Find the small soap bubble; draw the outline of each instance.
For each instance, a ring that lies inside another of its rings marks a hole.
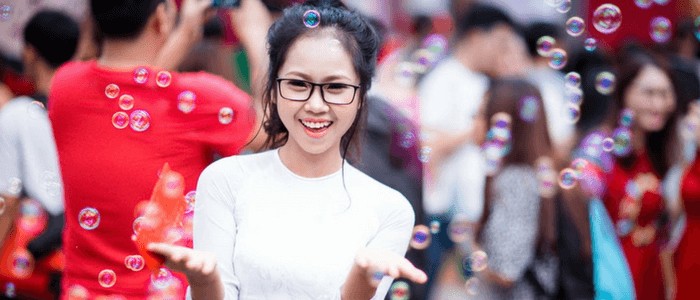
[[[395,281],[391,286],[389,291],[390,299],[391,300],[406,300],[410,299],[411,293],[409,284],[404,281]]]
[[[172,274],[168,269],[164,268],[160,268],[159,270],[151,274],[151,284],[158,289],[162,289],[166,288],[171,284],[172,280]]]
[[[588,161],[582,158],[576,158],[571,162],[570,167],[573,171],[574,170],[578,179],[581,179],[586,169],[589,165]]]
[[[616,232],[620,237],[624,237],[630,234],[634,226],[633,222],[628,219],[622,219],[616,222]]]
[[[5,4],[1,5],[0,6],[0,21],[6,21],[10,19],[13,10],[12,6]]]
[[[441,226],[441,225],[440,221],[436,220],[432,220],[430,223],[430,232],[433,234],[438,234],[440,230]]]
[[[34,260],[31,254],[27,249],[19,248],[11,254],[11,273],[15,276],[22,279],[27,278],[31,275],[34,269]]]
[[[448,41],[443,35],[437,34],[430,34],[424,39],[422,43],[422,47],[433,53],[437,55],[442,55],[447,51],[448,47]]]
[[[220,123],[221,124],[226,125],[231,123],[233,120],[234,116],[234,112],[232,108],[228,107],[224,107],[219,110],[218,118]]]
[[[560,13],[565,14],[569,12],[571,10],[572,6],[571,0],[563,0],[556,8],[556,10]]]
[[[549,66],[554,69],[559,70],[565,67],[568,61],[568,56],[565,50],[557,48],[551,51],[550,54]]]
[[[465,288],[468,295],[473,296],[478,295],[481,284],[480,280],[476,277],[473,277],[468,279],[465,283]]]
[[[559,186],[563,189],[571,189],[576,186],[577,178],[576,171],[573,170],[569,168],[564,168],[560,173],[558,183],[559,181]]]
[[[80,285],[73,285],[68,288],[67,294],[69,300],[85,300],[89,299],[89,291],[84,287]]]
[[[665,43],[669,41],[672,35],[672,23],[668,18],[664,17],[657,17],[652,19],[650,23],[650,35],[653,41],[660,43]]]
[[[430,159],[430,155],[432,150],[431,147],[425,146],[424,146],[420,148],[420,150],[418,156],[419,161],[423,163],[428,163]]]
[[[570,103],[564,108],[565,112],[565,116],[569,122],[569,123],[573,124],[577,123],[581,116],[581,112],[580,107],[579,105],[572,103]]]
[[[112,124],[114,127],[118,129],[122,129],[126,128],[129,124],[129,115],[124,112],[120,111],[115,113],[114,113],[112,117]]]
[[[30,118],[34,119],[38,119],[40,118],[46,114],[46,109],[43,103],[39,101],[32,101],[28,107],[27,106],[27,111]]]
[[[319,12],[315,10],[307,10],[303,15],[303,22],[306,27],[310,28],[314,28],[319,26],[320,25],[321,17]]]
[[[575,16],[570,18],[569,18],[566,23],[566,30],[569,35],[575,37],[580,36],[585,30],[585,23],[583,19],[579,17]]]
[[[570,72],[565,75],[565,83],[567,87],[575,88],[579,88],[581,84],[581,76],[579,73],[575,72]]]
[[[16,295],[16,288],[14,284],[15,283],[9,282],[5,284],[5,297],[10,298],[10,299],[15,297]]]
[[[607,3],[601,5],[594,11],[593,16],[593,25],[595,29],[604,34],[609,34],[615,32],[620,26],[622,22],[622,13],[619,7],[613,4]]]
[[[19,178],[15,177],[13,177],[8,179],[8,184],[7,193],[12,196],[19,196],[22,191],[22,182]]]
[[[614,145],[614,141],[612,138],[608,137],[603,140],[601,145],[603,150],[606,152],[611,152],[613,149]]]
[[[130,124],[131,129],[137,132],[142,132],[146,130],[150,127],[150,120],[151,120],[150,116],[147,111],[141,110],[134,110],[130,115],[130,121],[129,126]]]
[[[120,92],[120,89],[118,85],[114,84],[110,84],[105,87],[105,94],[107,98],[114,99],[118,97]]]
[[[423,225],[418,225],[414,227],[412,237],[409,244],[413,249],[422,250],[428,247],[431,241],[431,237],[430,232],[427,226]]]
[[[118,103],[120,108],[123,110],[129,110],[133,108],[134,104],[134,97],[128,94],[123,94],[119,99]]]
[[[182,91],[178,96],[178,109],[182,112],[186,114],[187,114],[193,111],[195,107],[196,95],[191,91]]]
[[[172,81],[172,76],[170,72],[166,71],[161,71],[157,73],[156,78],[156,83],[159,87],[164,88],[170,86],[170,85]]]
[[[184,198],[186,203],[185,213],[188,213],[194,211],[194,209],[196,198],[196,192],[197,191],[193,190],[187,193]]]
[[[633,118],[634,114],[632,110],[627,108],[622,111],[620,118],[620,125],[626,127],[630,127],[633,121]]]
[[[539,103],[536,97],[532,96],[526,96],[521,99],[520,104],[520,108],[519,113],[520,117],[523,121],[531,123],[537,120],[539,109]]]
[[[144,268],[145,264],[145,262],[142,256],[140,255],[130,255],[126,257],[124,262],[127,269],[134,271],[140,271]]]
[[[462,275],[466,280],[467,280],[473,277],[475,272],[472,268],[472,261],[470,256],[466,256],[462,261],[461,267]]]
[[[147,69],[143,67],[140,67],[134,70],[134,81],[139,84],[143,84],[147,82],[149,73],[148,69]]]
[[[549,36],[543,36],[538,39],[536,43],[537,47],[537,53],[541,56],[545,57],[549,57],[551,52],[554,48],[556,41],[553,37]]]
[[[659,5],[664,6],[668,4],[669,2],[669,0],[654,0],[655,3]]]
[[[132,224],[132,227],[134,234],[138,234],[143,227],[144,222],[145,218],[144,216],[140,216],[136,218],[135,218]]]
[[[96,209],[91,207],[87,207],[82,209],[79,213],[78,218],[79,223],[82,228],[86,230],[94,230],[99,226],[101,218],[99,211]]]
[[[583,101],[583,91],[578,87],[572,87],[566,86],[565,91],[565,97],[568,103],[580,106]]]
[[[640,8],[645,9],[649,8],[653,3],[653,1],[651,0],[634,0],[635,4]]]
[[[479,250],[471,253],[470,257],[471,261],[471,266],[472,270],[476,272],[480,272],[486,269],[488,265],[488,255],[483,251]]]
[[[604,71],[596,75],[595,82],[595,90],[604,95],[610,95],[614,91],[615,87],[616,79],[615,75],[608,71]]]
[[[113,270],[109,269],[103,269],[98,275],[98,282],[102,287],[106,288],[110,288],[116,284],[117,278],[116,274]]]
[[[472,236],[473,230],[472,225],[466,217],[461,215],[457,215],[452,219],[448,225],[447,232],[449,239],[455,243],[459,244],[468,240]]]
[[[617,156],[627,156],[632,150],[632,135],[630,129],[626,127],[618,127],[613,133],[612,137],[614,141],[613,153]]]
[[[584,40],[584,49],[590,52],[594,51],[597,47],[597,41],[596,39],[591,37],[592,38],[586,38],[588,39]]]
[[[414,132],[409,129],[410,130],[406,130],[401,133],[400,134],[400,140],[399,144],[402,148],[406,149],[410,148],[414,146],[417,138]]]
[[[42,184],[44,189],[48,195],[54,197],[60,194],[62,190],[61,183],[59,176],[56,172],[50,171],[42,171]]]

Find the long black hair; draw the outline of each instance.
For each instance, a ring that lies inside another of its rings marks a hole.
[[[264,148],[269,149],[277,148],[285,144],[289,137],[289,133],[279,117],[275,101],[277,90],[276,80],[280,69],[285,62],[289,49],[300,37],[331,28],[343,46],[352,55],[354,68],[360,79],[359,99],[360,107],[350,128],[341,138],[341,154],[344,159],[350,149],[352,154],[359,150],[357,139],[360,124],[366,111],[364,104],[367,92],[371,85],[372,78],[376,65],[376,58],[379,45],[379,38],[374,29],[365,17],[354,11],[349,9],[339,0],[311,0],[299,5],[295,5],[284,10],[283,16],[272,25],[268,33],[269,63],[267,78],[262,101],[265,114],[265,120],[262,125],[268,136],[264,144]],[[304,13],[313,9],[320,14],[320,24],[313,28],[307,27],[303,22]]]

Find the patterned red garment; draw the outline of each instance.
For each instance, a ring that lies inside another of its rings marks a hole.
[[[677,300],[688,299],[696,299],[700,292],[700,285],[696,284],[700,276],[700,256],[697,255],[700,251],[700,159],[696,159],[686,172],[681,182],[681,194],[686,214],[686,228],[683,236],[675,253],[675,258],[677,282]]]
[[[633,241],[633,232],[619,238],[633,278],[637,299],[641,300],[650,299],[664,299],[664,291],[660,260],[659,256],[661,244],[659,240],[660,233],[658,229],[651,242],[645,245],[636,245]],[[632,196],[628,194],[627,187],[628,182],[633,181],[639,175],[650,173],[654,175],[659,182],[662,181],[654,171],[650,160],[646,153],[638,153],[636,160],[632,167],[628,169],[624,168],[616,161],[611,171],[607,176],[607,190],[604,197],[604,201],[613,223],[618,224],[623,218],[620,213],[620,204]],[[664,211],[664,201],[658,190],[656,191],[644,191],[639,196],[640,211],[636,220],[631,220],[637,224],[637,229],[649,225],[654,226],[658,218]]]

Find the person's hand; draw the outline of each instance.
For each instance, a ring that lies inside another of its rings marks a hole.
[[[411,281],[421,284],[427,282],[427,275],[421,270],[417,268],[409,261],[406,258],[388,250],[372,249],[365,248],[359,251],[355,259],[355,265],[363,270],[370,285],[376,288],[381,280],[383,276],[389,276],[393,278],[405,278]]]
[[[180,26],[185,26],[189,28],[195,28],[200,29],[209,18],[214,11],[209,9],[212,4],[212,0],[183,0],[182,5],[180,11]]]
[[[166,260],[165,265],[170,269],[184,273],[191,284],[205,284],[220,280],[217,268],[217,263],[216,258],[213,253],[198,251],[190,248],[162,243],[152,243],[147,246],[148,250],[157,254],[164,256]]]
[[[639,188],[640,196],[644,194],[644,193],[648,191],[650,192],[657,191],[659,185],[659,181],[654,174],[650,173],[639,174],[635,179],[635,182]]]

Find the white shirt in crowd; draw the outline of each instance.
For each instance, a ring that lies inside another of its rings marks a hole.
[[[64,211],[63,200],[63,194],[56,148],[50,122],[47,113],[43,107],[33,103],[34,99],[27,97],[18,97],[5,104],[0,111],[0,194],[9,194],[14,196],[21,191],[29,197],[40,202],[51,215],[58,215]],[[17,187],[16,183],[20,183]]]
[[[407,249],[414,223],[414,213],[408,201],[398,192],[378,182],[346,163],[342,169],[330,175],[317,178],[307,178],[296,175],[283,164],[276,149],[262,153],[224,158],[206,168],[199,179],[194,221],[194,249],[215,252],[227,299],[339,299],[341,288],[353,264],[356,253],[363,247],[386,249],[403,256]],[[392,281],[390,277],[384,277],[373,299],[383,299]]]
[[[422,129],[435,130],[450,133],[461,132],[472,128],[474,118],[477,114],[488,86],[488,78],[484,75],[471,70],[452,57],[448,57],[439,63],[419,84],[420,111],[421,125]],[[483,208],[485,173],[483,166],[483,159],[478,145],[469,142],[460,148],[451,156],[437,166],[436,174],[426,174],[430,177],[424,180],[424,207],[427,215],[434,215],[447,213],[451,211],[463,213],[471,221],[476,221],[480,219]]]

